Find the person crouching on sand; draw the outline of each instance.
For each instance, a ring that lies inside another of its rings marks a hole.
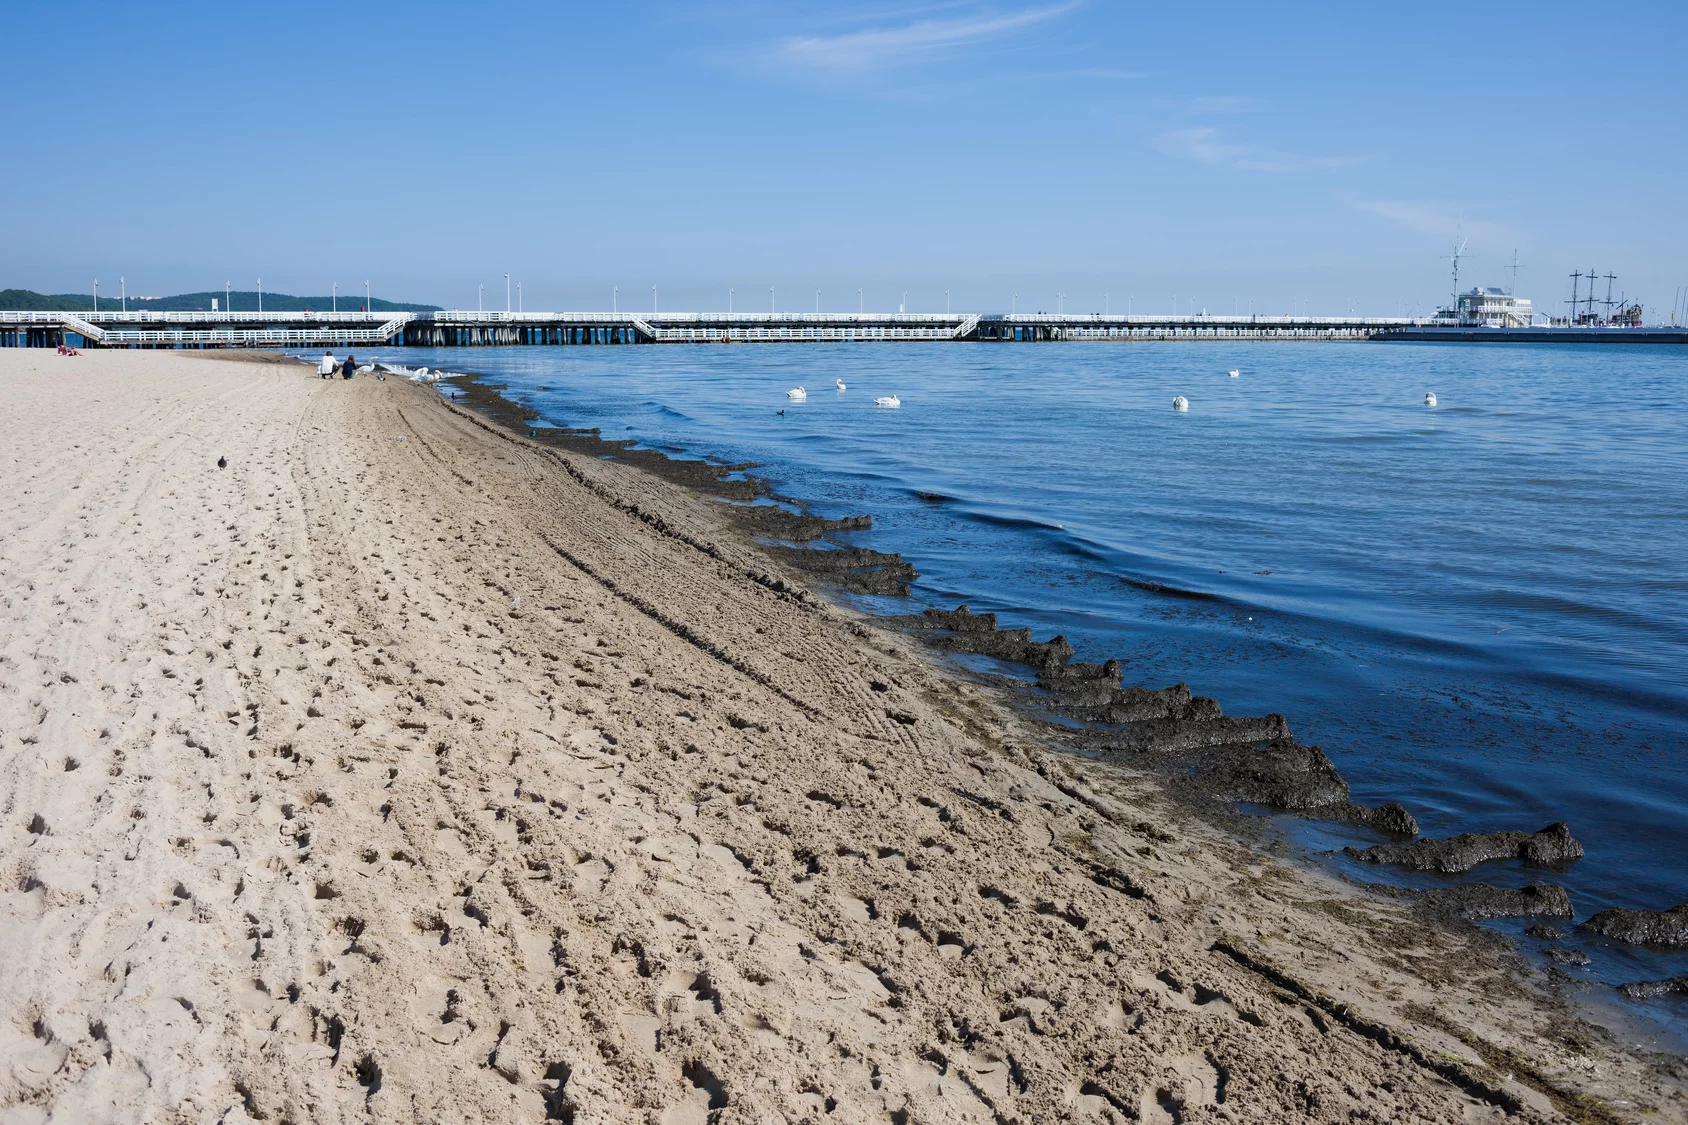
[[[355,357],[349,354],[341,367],[341,373],[344,380],[352,380],[356,365]]]
[[[337,367],[337,363],[331,351],[325,351],[319,365],[319,375],[324,379],[330,378]]]

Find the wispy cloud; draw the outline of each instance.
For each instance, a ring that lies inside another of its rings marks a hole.
[[[1181,98],[1155,98],[1155,104],[1169,107],[1190,116],[1208,116],[1252,112],[1262,107],[1263,103],[1259,98],[1248,96],[1224,95],[1211,95]]]
[[[1453,237],[1456,228],[1463,228],[1466,235],[1483,242],[1504,241],[1513,237],[1511,229],[1503,224],[1477,219],[1467,219],[1457,205],[1419,201],[1380,201],[1352,200],[1354,206],[1417,232],[1438,237]]]
[[[1375,155],[1359,155],[1308,157],[1279,151],[1266,146],[1233,140],[1216,126],[1198,126],[1162,132],[1155,140],[1155,146],[1165,154],[1218,167],[1228,167],[1243,171],[1270,173],[1288,173],[1332,170],[1351,166],[1375,159]]]
[[[1103,80],[1139,80],[1146,77],[1145,73],[1126,71],[1109,68],[1084,68],[1076,70],[1065,72],[1065,76]]]
[[[1194,127],[1162,133],[1156,143],[1158,148],[1169,155],[1214,165],[1228,164],[1243,159],[1249,151],[1248,146],[1227,142],[1221,139],[1219,129],[1212,127]]]
[[[1004,13],[984,13],[956,18],[916,20],[899,26],[871,28],[827,36],[800,36],[787,39],[777,48],[776,57],[790,64],[834,70],[858,70],[913,64],[971,45],[1052,20],[1075,9],[1079,4],[1071,2]]]

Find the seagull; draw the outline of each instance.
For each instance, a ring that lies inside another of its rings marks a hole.
[[[1240,370],[1236,369],[1233,369],[1228,372],[1229,377],[1234,378],[1240,377]]]
[[[875,399],[876,406],[890,408],[897,408],[901,405],[899,396],[893,395],[879,397]]]
[[[782,409],[782,410],[777,412],[777,416],[785,416],[786,411]]]
[[[1426,406],[1435,407],[1437,404],[1437,398],[1433,391],[1426,394],[1424,402]]]
[[[216,462],[218,469],[223,469],[227,467],[227,462],[226,457],[220,455],[218,461]]]
[[[788,398],[797,401],[802,401],[806,400],[806,390],[801,386],[787,391]]]
[[[1188,401],[1184,396],[1180,395],[1175,397],[1172,404],[1175,411],[1180,412],[1187,412],[1188,408]]]
[[[846,384],[840,379],[835,379],[836,387],[839,392],[844,392],[846,389]]]

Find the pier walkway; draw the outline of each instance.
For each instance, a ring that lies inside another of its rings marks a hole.
[[[1408,318],[1124,315],[1028,313],[1023,314],[663,313],[551,312],[515,313],[453,310],[419,314],[380,312],[0,312],[0,346],[19,347],[190,348],[309,349],[313,348],[450,347],[739,343],[1155,341],[1320,340],[1415,340],[1638,343],[1688,343],[1688,334],[1680,329],[1484,329],[1435,327],[1428,321]]]

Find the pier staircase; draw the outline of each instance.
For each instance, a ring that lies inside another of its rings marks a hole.
[[[91,344],[99,344],[104,342],[106,331],[71,313],[65,313],[60,315],[60,320],[65,329],[80,334]]]
[[[414,314],[408,313],[400,313],[376,329],[373,334],[385,343],[392,344],[394,335],[402,335],[398,343],[403,344],[402,333],[406,325],[414,318]]]
[[[977,329],[980,317],[976,314],[969,314],[952,331],[949,338],[955,340],[963,340],[972,338]]]

